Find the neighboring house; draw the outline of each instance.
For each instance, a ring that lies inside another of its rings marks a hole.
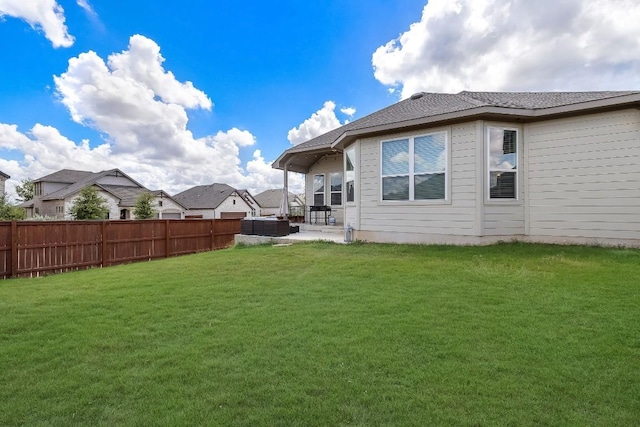
[[[237,190],[238,193],[245,201],[251,208],[251,215],[249,216],[259,216],[260,214],[260,206],[259,204],[254,197],[248,190],[244,189],[242,190]]]
[[[274,168],[306,174],[306,198],[309,205],[329,205],[338,222],[353,227],[354,238],[371,241],[390,242],[479,244],[514,239],[529,241],[640,245],[640,91],[563,93],[489,93],[464,91],[457,94],[417,93],[409,98],[287,150],[274,163]]]
[[[4,195],[6,190],[5,189],[5,182],[11,177],[0,170],[0,195]]]
[[[256,195],[255,199],[260,206],[261,216],[269,216],[278,215],[280,212],[280,207],[283,196],[283,189],[270,189]],[[290,215],[293,216],[304,216],[304,202],[296,195],[294,193],[288,192],[289,207]]]
[[[72,219],[70,212],[74,202],[84,188],[91,186],[95,186],[100,196],[106,200],[109,210],[108,219],[135,219],[133,212],[138,197],[145,192],[150,192],[156,197],[153,206],[158,218],[169,219],[182,219],[185,207],[172,199],[168,194],[161,190],[155,191],[149,190],[118,169],[114,169],[95,173],[93,172],[64,169],[34,180],[34,199],[20,205],[27,210],[27,216],[41,215],[62,219]]]
[[[185,217],[189,218],[219,219],[240,218],[259,215],[259,206],[247,190],[237,190],[226,184],[213,183],[215,184],[196,186],[173,196],[173,199],[180,203],[188,209]]]

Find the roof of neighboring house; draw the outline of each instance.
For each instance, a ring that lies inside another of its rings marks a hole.
[[[1,171],[0,172],[0,176],[6,179],[9,179],[10,177],[9,175]]]
[[[131,207],[135,206],[137,200],[142,194],[147,193],[151,193],[147,188],[141,187],[126,186],[97,184],[98,186],[116,197],[120,200],[119,206],[124,207]]]
[[[270,189],[256,195],[254,198],[262,208],[279,208],[283,195],[283,189]],[[288,194],[290,203],[298,197],[293,193],[289,192]]]
[[[36,178],[35,182],[47,182],[70,183],[74,183],[84,179],[90,176],[95,174],[94,172],[66,169],[61,170],[53,173],[37,179]]]
[[[70,182],[68,181],[62,181],[63,178],[67,179],[73,177],[73,176],[80,177],[77,181],[72,181],[71,185],[54,192],[44,195],[43,200],[55,200],[64,199],[76,193],[86,187],[97,183],[100,178],[113,174],[119,174],[125,177],[135,184],[144,191],[148,191],[147,189],[124,173],[118,169],[113,169],[95,173],[84,171],[61,170],[59,175],[55,176],[58,172],[36,180],[39,181],[56,182],[49,178],[53,176],[56,179],[61,179],[57,182]]]
[[[530,121],[567,116],[624,107],[638,107],[640,103],[640,91],[566,92],[476,92],[464,91],[457,94],[433,93],[420,92],[406,99],[298,145],[288,149],[274,162],[273,167],[280,169],[287,167],[290,171],[305,172],[316,161],[320,154],[332,149],[337,151],[352,141],[360,137],[404,129],[409,130],[428,125],[434,125],[482,118],[499,120]]]
[[[206,185],[196,186],[177,194],[173,196],[173,199],[190,209],[215,209],[231,195],[238,192],[227,184],[215,183],[210,185]]]

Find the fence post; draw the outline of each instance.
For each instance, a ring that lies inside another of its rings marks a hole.
[[[169,258],[170,256],[170,246],[171,248],[170,241],[170,222],[169,220],[165,220],[165,258]]]
[[[108,247],[107,242],[106,221],[102,221],[101,228],[101,241],[102,245],[101,256],[101,267],[106,267],[108,266],[107,257]]]
[[[11,277],[17,277],[18,269],[18,243],[17,222],[12,220],[11,225],[11,274],[10,272]]]
[[[210,250],[215,250],[215,224],[216,220],[212,218],[211,223],[211,235]]]

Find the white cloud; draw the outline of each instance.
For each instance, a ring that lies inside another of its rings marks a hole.
[[[25,20],[33,29],[41,29],[44,33],[46,38],[49,39],[54,47],[68,47],[74,44],[74,37],[69,34],[65,22],[64,9],[54,0],[0,0],[0,17],[9,16]]]
[[[640,3],[634,0],[542,0],[534,2],[527,0],[430,0],[423,10],[422,18],[396,39],[377,49],[372,57],[375,78],[384,84],[401,91],[402,98],[419,91],[444,92],[457,92],[463,90],[583,90],[636,89],[640,84],[640,12]]]
[[[344,114],[350,117],[352,117],[356,112],[356,108],[352,107],[342,107],[340,111]]]
[[[77,0],[77,4],[87,13],[90,15],[96,16],[97,15],[95,11],[91,5],[88,1],[89,0]]]
[[[66,73],[54,77],[57,94],[75,122],[94,128],[106,137],[100,146],[91,146],[87,140],[77,143],[65,137],[55,128],[37,123],[29,132],[18,130],[16,126],[0,123],[0,149],[10,152],[11,161],[0,160],[0,169],[11,176],[8,191],[23,178],[31,177],[36,178],[63,168],[97,171],[114,168],[119,168],[150,189],[162,189],[173,194],[195,185],[219,182],[255,191],[281,186],[283,181],[283,172],[273,170],[257,151],[243,170],[239,149],[255,145],[257,139],[249,131],[233,128],[196,139],[187,128],[188,121],[187,108],[210,109],[212,104],[205,93],[195,88],[191,82],[179,82],[172,73],[163,69],[159,48],[153,41],[141,36],[133,36],[128,50],[110,56],[106,64],[95,52],[87,52],[71,59]]]
[[[341,126],[342,124],[336,116],[334,111],[336,106],[333,101],[326,101],[321,109],[312,114],[310,118],[307,119],[297,127],[290,129],[287,137],[292,145],[297,145]]]
[[[212,104],[205,93],[195,88],[191,82],[180,83],[171,72],[166,72],[161,65],[163,61],[158,45],[150,39],[137,35],[130,38],[129,50],[108,56],[108,66],[95,52],[89,51],[69,60],[68,70],[60,76],[54,76],[55,85],[62,102],[69,110],[74,121],[93,127],[109,135],[113,144],[114,153],[137,153],[140,157],[156,159],[199,156],[195,149],[206,146],[206,140],[195,144],[193,136],[187,128],[188,118],[185,108],[197,108],[210,109]]]

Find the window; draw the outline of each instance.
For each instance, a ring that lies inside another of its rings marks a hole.
[[[487,132],[488,156],[488,175],[489,199],[517,199],[517,182],[518,184],[517,169],[518,158],[517,151],[517,131],[512,129],[506,129],[489,127]]]
[[[336,173],[330,173],[330,183],[331,187],[330,189],[331,193],[330,197],[331,201],[331,205],[342,205],[342,173],[338,172]]]
[[[325,206],[325,179],[324,175],[313,175],[313,206]]]
[[[158,200],[158,205],[159,207],[163,207],[163,202],[161,199],[159,202]]]
[[[345,151],[345,176],[346,202],[355,202],[355,147],[351,147]]]
[[[447,152],[447,139],[445,131],[409,138],[382,142],[381,154],[382,162],[382,200],[446,200]]]

